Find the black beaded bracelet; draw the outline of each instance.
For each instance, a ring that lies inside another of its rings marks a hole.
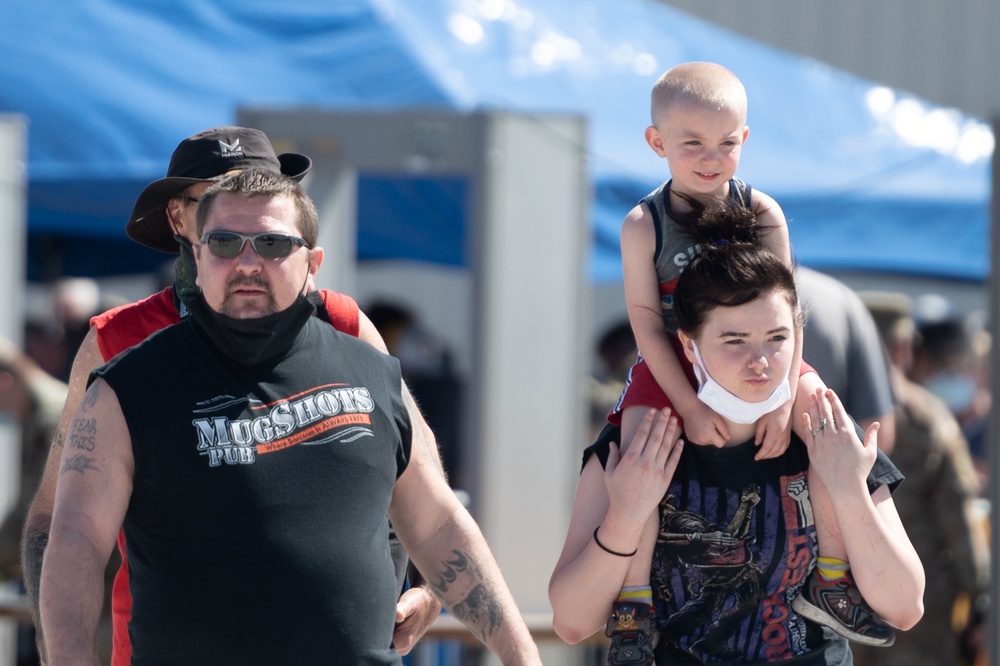
[[[598,532],[600,525],[594,529],[593,537],[598,546],[607,553],[620,557],[631,557],[637,554],[639,548],[637,548],[630,553],[623,553],[612,550],[602,544],[598,537]]]

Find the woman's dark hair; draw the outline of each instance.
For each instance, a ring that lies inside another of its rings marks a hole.
[[[697,225],[689,225],[688,230],[700,244],[699,253],[680,275],[673,297],[673,305],[680,329],[694,337],[700,333],[709,312],[720,306],[740,306],[774,290],[784,291],[798,321],[798,299],[793,272],[784,262],[760,243],[753,212],[738,204],[727,202],[705,208],[699,212]]]

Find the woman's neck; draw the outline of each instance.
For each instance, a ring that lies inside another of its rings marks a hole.
[[[757,427],[757,423],[747,424],[738,424],[722,417],[725,421],[731,437],[725,445],[725,447],[735,446],[743,443],[753,438],[755,435]]]

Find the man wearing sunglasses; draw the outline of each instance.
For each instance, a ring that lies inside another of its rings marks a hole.
[[[541,664],[538,652],[479,529],[448,486],[415,419],[414,403],[402,383],[398,361],[316,320],[314,282],[324,251],[315,246],[317,211],[302,189],[288,178],[268,171],[247,170],[228,177],[205,192],[196,216],[200,243],[194,246],[198,287],[187,296],[191,317],[164,330],[92,373],[92,382],[73,419],[62,461],[60,486],[42,578],[42,621],[52,662],[70,663],[91,653],[100,599],[100,575],[118,534],[124,528],[134,599],[132,633],[134,663],[345,664],[401,664],[401,656],[391,647],[395,599],[385,517],[387,513],[419,569],[438,572],[431,585],[446,607],[507,664]]]
[[[26,518],[22,560],[28,594],[38,623],[38,589],[43,556],[49,534],[58,478],[58,467],[70,420],[82,398],[90,372],[124,350],[134,346],[159,329],[178,322],[188,313],[180,295],[194,287],[195,271],[191,247],[200,240],[194,223],[198,200],[208,187],[228,173],[250,168],[265,169],[300,181],[312,167],[309,157],[295,153],[276,154],[267,137],[257,129],[239,127],[217,127],[202,131],[180,142],[171,158],[166,177],[150,183],[139,196],[125,230],[133,240],[159,251],[178,255],[174,285],[144,300],[112,310],[92,319],[91,329],[77,353],[69,381],[69,394],[38,491]],[[395,646],[406,655],[439,613],[440,605],[424,583],[405,591],[398,601]],[[386,353],[386,347],[378,332],[351,297],[327,290],[318,291],[323,303],[316,314],[341,332],[356,336]],[[116,575],[111,600],[113,626],[111,664],[121,666],[132,663],[128,626],[132,611],[127,567],[123,564]],[[395,561],[400,577],[406,566],[406,555],[395,540]],[[427,438],[434,438],[420,415],[415,415]],[[102,661],[107,661],[108,646],[101,644]],[[264,251],[265,241],[255,244]],[[40,652],[45,652],[40,638]]]

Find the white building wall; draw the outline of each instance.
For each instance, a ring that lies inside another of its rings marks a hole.
[[[1000,61],[1000,3],[995,0],[853,0],[754,0],[750,2],[706,2],[702,0],[662,0],[666,4],[724,27],[779,48],[812,57],[860,76],[911,92],[932,102],[957,108],[986,120],[1000,112],[1000,87],[995,65]]]

